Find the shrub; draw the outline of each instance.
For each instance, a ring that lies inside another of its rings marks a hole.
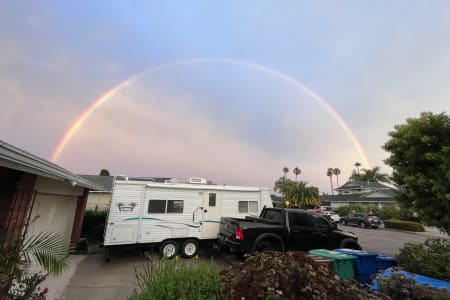
[[[403,248],[401,248],[397,256],[398,264],[406,269],[409,272],[422,274],[428,276],[442,280],[450,281],[450,241],[446,239],[429,239],[421,244],[416,244],[406,243]]]
[[[176,259],[172,260],[164,259],[158,262],[150,262],[144,266],[144,271],[140,273],[136,272],[137,280],[140,291],[134,291],[130,298],[135,300],[140,299],[150,300],[155,299],[222,299],[221,294],[221,288],[219,272],[218,268],[213,265],[202,263],[188,265],[184,263],[179,263]]]
[[[107,211],[101,211],[87,210],[85,213],[83,223],[81,234],[82,237],[87,237],[89,241],[93,241],[97,242],[103,240],[103,235],[106,221]]]
[[[341,280],[329,271],[327,267],[319,264],[302,252],[268,252],[266,253],[257,253],[249,256],[245,262],[231,266],[221,272],[221,276],[223,284],[224,299],[338,299],[386,299],[380,295],[371,294],[353,280]]]
[[[409,231],[418,232],[424,232],[425,230],[422,224],[415,222],[408,221],[394,220],[385,220],[384,222],[385,228],[397,229]]]
[[[445,289],[438,289],[430,286],[417,283],[414,280],[405,278],[402,274],[392,274],[392,277],[381,277],[376,279],[379,285],[379,291],[383,294],[389,296],[393,300],[423,300],[434,299],[439,300],[450,299],[450,292]]]
[[[380,209],[379,210],[378,215],[382,220],[395,219],[399,219],[400,215],[400,209],[398,208],[394,205],[385,205]]]
[[[364,207],[360,205],[355,204],[352,204],[348,205],[342,206],[338,208],[337,213],[342,217],[354,212],[367,212],[367,208]]]

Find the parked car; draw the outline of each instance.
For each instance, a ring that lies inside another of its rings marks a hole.
[[[252,251],[272,251],[299,250],[324,249],[347,248],[361,250],[357,236],[350,232],[338,229],[336,225],[320,215],[309,213],[306,210],[296,209],[264,208],[260,217],[246,217],[245,219],[224,217],[221,219],[220,230],[218,237],[219,247],[228,249],[239,256]]]
[[[368,228],[366,227],[376,228],[381,227],[382,223],[381,219],[377,216],[372,214],[364,213],[352,213],[340,219],[340,223],[343,225],[353,225],[358,226],[362,228]]]
[[[326,211],[324,214],[324,216],[326,216],[333,222],[338,222],[342,219],[341,218],[338,214],[333,211]]]

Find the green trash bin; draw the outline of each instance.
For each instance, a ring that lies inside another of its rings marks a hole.
[[[353,278],[354,276],[353,260],[356,259],[354,256],[349,255],[330,250],[322,249],[314,249],[309,251],[309,253],[315,255],[323,257],[332,260],[332,266],[335,271],[340,279],[344,279]]]

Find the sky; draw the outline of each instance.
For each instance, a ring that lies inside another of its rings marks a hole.
[[[135,1],[3,1],[0,6],[0,139],[79,174],[98,174],[104,167],[114,175],[171,177],[183,181],[192,176],[207,178],[218,184],[273,187],[273,183],[281,176],[283,167],[302,169],[299,179],[319,188],[321,193],[330,193],[330,178],[325,175],[329,167],[341,169],[339,178],[333,177],[333,186],[342,185],[353,172],[355,162],[361,162],[364,169],[380,165],[382,172],[392,172],[382,161],[389,155],[382,148],[394,126],[425,111],[450,113],[450,3],[446,1],[218,1]],[[89,107],[114,88],[118,88],[81,121],[55,157],[55,152],[66,134]]]

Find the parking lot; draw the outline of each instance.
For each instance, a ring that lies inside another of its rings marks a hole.
[[[76,268],[73,275],[65,284],[66,287],[57,298],[70,300],[81,299],[87,300],[92,299],[126,299],[131,293],[136,285],[136,281],[135,270],[140,271],[145,263],[152,259],[157,260],[160,258],[156,250],[144,256],[138,251],[126,250],[114,253],[110,262],[106,264],[101,253],[86,255],[81,261]],[[355,227],[339,225],[341,229],[351,231],[358,235],[360,243],[364,250],[377,252],[390,256],[395,255],[402,246],[407,242],[414,243],[424,242],[427,238],[438,236],[435,234],[419,234],[400,231],[381,229],[363,229]],[[204,262],[212,262],[222,268],[235,263],[240,262],[232,255],[227,253],[219,255],[215,254],[209,249],[201,249],[198,260],[194,259],[180,259],[180,261],[195,263],[199,261]]]

